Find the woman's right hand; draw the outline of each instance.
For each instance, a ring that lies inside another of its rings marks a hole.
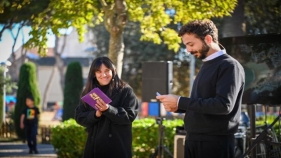
[[[102,114],[102,112],[98,110],[97,110],[95,114],[97,116],[95,117],[100,117]]]

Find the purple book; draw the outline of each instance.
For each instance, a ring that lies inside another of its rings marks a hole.
[[[83,101],[87,103],[95,109],[98,110],[96,106],[95,106],[97,102],[96,101],[97,99],[101,99],[107,104],[111,102],[112,100],[104,93],[98,88],[95,88],[93,89],[87,94],[81,98]]]

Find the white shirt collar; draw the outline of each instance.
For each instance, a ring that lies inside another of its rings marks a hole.
[[[226,54],[226,53],[225,49],[223,49],[210,55],[201,61],[205,62],[216,58],[224,54]]]

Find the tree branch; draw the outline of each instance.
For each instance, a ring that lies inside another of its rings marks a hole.
[[[103,7],[107,7],[109,5],[104,1],[106,0],[99,0],[102,6]]]
[[[5,24],[1,30],[0,33],[0,42],[2,39],[2,35],[5,30],[10,26]]]
[[[62,54],[64,50],[66,45],[67,35],[68,34],[64,34],[63,37],[63,42],[61,48],[60,54]]]
[[[116,5],[117,17],[117,25],[121,27],[123,27],[127,22],[128,21],[127,10],[126,2],[123,0],[115,0]]]
[[[13,28],[10,29],[10,32],[12,37],[14,41],[13,45],[12,46],[12,53],[16,52],[15,51],[14,49],[19,35],[20,31],[22,28],[24,24],[24,22],[22,22],[18,28],[16,35],[13,34],[12,30]]]

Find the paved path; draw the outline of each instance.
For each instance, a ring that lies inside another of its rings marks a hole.
[[[55,158],[57,157],[56,153],[54,151],[54,147],[50,144],[37,144],[37,147],[39,154],[28,154],[29,150],[27,144],[25,144],[19,141],[20,142],[0,142],[0,157],[9,158],[16,158],[14,157],[21,158],[46,158],[50,157]],[[39,115],[41,116],[40,121],[40,125],[42,126],[57,125],[61,122],[59,121],[54,121],[52,120],[54,115],[55,115],[55,112],[43,112]]]
[[[0,142],[0,157],[9,158],[19,157],[24,158],[30,158],[28,157],[34,158],[38,157],[39,158],[46,158],[51,157],[56,158],[57,156],[55,152],[54,151],[54,147],[50,144],[38,144],[37,147],[39,154],[28,154],[29,150],[27,144],[22,143],[18,142]]]

